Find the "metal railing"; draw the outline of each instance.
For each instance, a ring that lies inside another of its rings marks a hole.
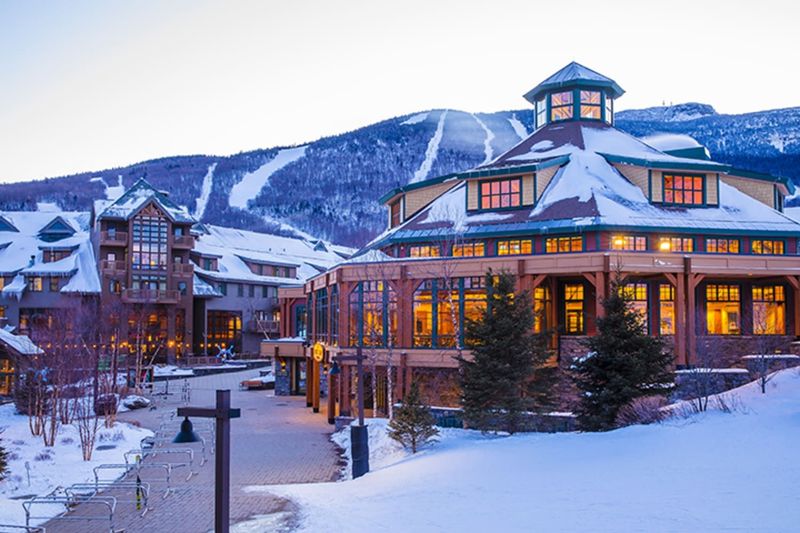
[[[180,298],[180,292],[176,290],[134,289],[126,289],[122,291],[122,298],[124,302],[129,303],[177,303]]]
[[[100,241],[101,245],[126,245],[128,238],[128,233],[121,231],[102,231],[100,234]]]

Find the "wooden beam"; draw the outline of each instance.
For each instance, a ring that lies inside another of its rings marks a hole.
[[[533,279],[532,285],[532,289],[534,289],[538,288],[547,277],[547,274],[537,274]]]

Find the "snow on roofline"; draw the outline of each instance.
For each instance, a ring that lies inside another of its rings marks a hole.
[[[22,355],[35,355],[44,353],[37,345],[30,340],[30,338],[24,335],[16,335],[0,327],[0,343],[7,345],[16,352]]]

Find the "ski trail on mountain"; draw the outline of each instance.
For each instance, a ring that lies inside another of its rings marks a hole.
[[[448,110],[444,110],[440,116],[435,133],[429,142],[426,151],[424,160],[410,181],[412,183],[424,180],[428,175],[436,158],[441,140],[443,135],[443,131],[445,120]]]
[[[486,135],[484,142],[484,148],[485,158],[482,164],[486,164],[490,162],[493,158],[493,150],[491,146],[491,141],[494,139],[495,135],[477,115],[473,113],[470,114],[484,131]]]
[[[522,140],[528,137],[529,134],[526,128],[516,116],[516,114],[512,114],[512,115],[508,120],[516,135]]]
[[[212,190],[213,182],[213,177],[214,171],[218,163],[216,162],[209,166],[206,175],[204,176],[201,188],[201,195],[197,199],[195,209],[193,215],[198,221],[202,219]]]
[[[230,207],[242,209],[246,209],[248,201],[255,198],[268,181],[272,174],[303,157],[309,145],[280,150],[275,157],[260,167],[255,171],[247,174],[237,183],[232,187],[229,197],[229,203]]]

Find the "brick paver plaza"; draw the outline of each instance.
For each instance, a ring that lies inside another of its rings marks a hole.
[[[231,389],[232,406],[241,408],[241,418],[232,421],[231,440],[231,524],[244,521],[253,516],[275,513],[276,521],[284,525],[271,530],[285,530],[290,528],[294,509],[291,503],[263,493],[247,493],[242,488],[251,485],[333,481],[340,471],[338,451],[328,438],[332,428],[323,414],[313,414],[305,406],[305,397],[275,397],[271,391],[240,391],[237,386],[241,380],[259,375],[256,370],[188,379],[191,390],[190,405],[213,406],[216,389]],[[171,485],[176,491],[165,499],[160,485],[153,485],[149,512],[143,518],[131,502],[118,502],[114,520],[116,529],[131,532],[201,533],[213,530],[214,468],[214,455],[207,454],[208,462],[202,467],[194,466],[199,473],[186,482],[187,467],[175,469]],[[156,410],[139,410],[120,414],[119,419],[126,422],[137,421],[144,427],[157,431],[163,416],[183,405],[182,392],[183,380],[175,380],[169,384],[170,396],[156,396]],[[108,531],[108,522],[72,521],[52,521],[45,525],[49,533]],[[141,473],[142,481],[163,479],[163,472],[144,468]],[[146,461],[180,461],[182,457],[169,457],[165,454]],[[83,504],[74,513],[97,513]],[[200,446],[193,443],[197,459],[200,454]],[[158,383],[157,391],[164,391],[164,383]],[[135,447],[135,443],[123,443],[128,447]]]

